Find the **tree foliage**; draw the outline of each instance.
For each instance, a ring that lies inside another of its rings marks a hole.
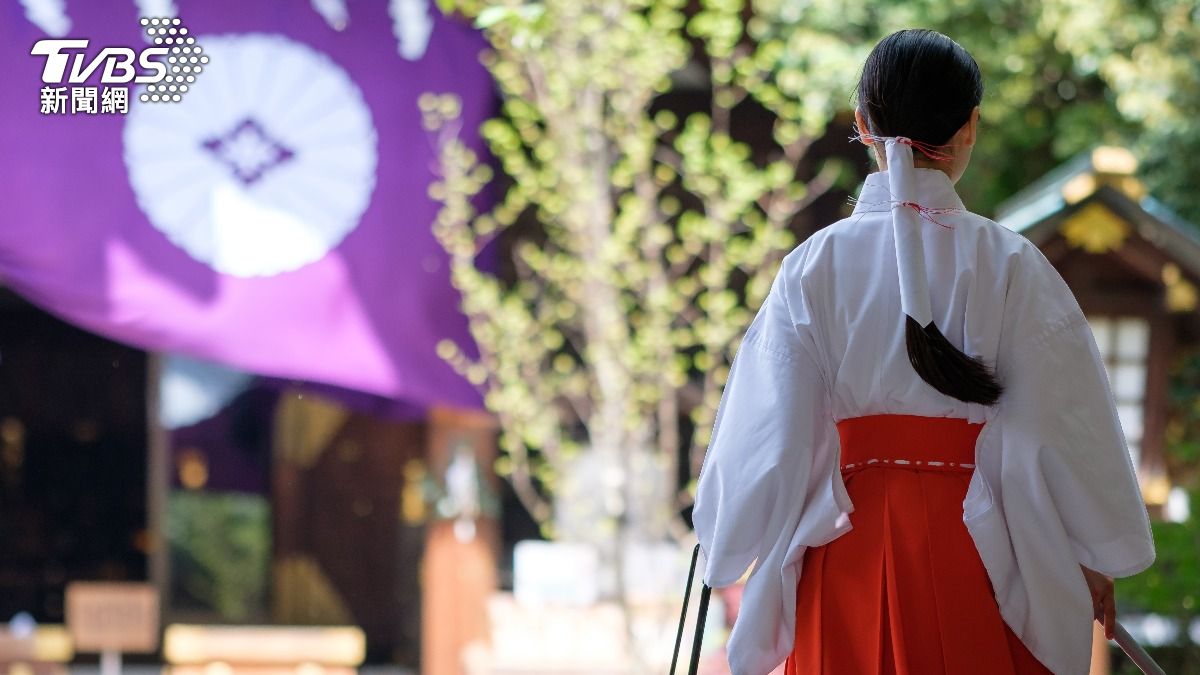
[[[796,243],[788,223],[838,178],[836,163],[802,181],[797,168],[842,100],[863,46],[843,41],[836,32],[811,23],[803,33],[777,33],[771,20],[743,21],[742,2],[710,0],[689,16],[678,1],[615,0],[589,3],[559,0],[538,3],[444,2],[443,6],[475,18],[494,49],[487,62],[502,91],[504,113],[481,130],[511,185],[495,208],[478,214],[470,201],[492,175],[453,133],[454,102],[433,96],[424,100],[429,126],[440,135],[444,176],[435,193],[446,204],[435,229],[453,259],[453,274],[482,354],[476,362],[446,345],[446,358],[486,391],[487,406],[500,418],[505,456],[499,465],[547,534],[586,537],[586,533],[561,531],[567,521],[584,523],[605,534],[630,526],[653,538],[665,535],[687,498],[674,493],[680,447],[689,445],[695,475],[736,342],[768,288],[781,257]],[[694,57],[693,44],[702,44],[712,108],[682,117],[667,109],[650,114],[652,103]],[[485,244],[524,215],[537,221],[542,238],[519,240],[512,249],[518,280],[510,288],[474,267],[474,258]],[[731,110],[748,100],[774,113],[773,152],[764,161],[731,134]],[[690,416],[698,432],[691,439],[680,436],[680,416]],[[574,519],[556,518],[556,510],[585,509]]]

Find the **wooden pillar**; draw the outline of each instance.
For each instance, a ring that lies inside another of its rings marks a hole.
[[[1136,468],[1142,493],[1152,520],[1161,519],[1170,487],[1166,459],[1166,428],[1169,409],[1170,368],[1176,348],[1173,317],[1166,313],[1165,307],[1158,307],[1151,319],[1151,332],[1147,365],[1148,369],[1144,418],[1144,433],[1140,463]]]
[[[463,675],[464,669],[462,659],[464,648],[472,642],[489,640],[487,600],[498,589],[497,564],[500,542],[499,522],[496,513],[484,507],[473,517],[445,517],[431,510],[421,576],[423,614],[421,675]],[[428,470],[441,495],[447,496],[447,472],[456,473],[458,486],[471,457],[480,479],[477,504],[487,505],[489,496],[498,494],[498,480],[492,469],[496,454],[496,421],[492,415],[479,411],[434,408],[428,417]]]

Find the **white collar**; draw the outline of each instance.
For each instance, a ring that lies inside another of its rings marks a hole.
[[[952,208],[966,210],[964,205],[946,173],[940,170],[931,168],[914,168],[912,172],[914,189],[913,200],[927,208]],[[852,213],[887,211],[891,210],[893,198],[890,194],[888,171],[878,171],[867,175]]]

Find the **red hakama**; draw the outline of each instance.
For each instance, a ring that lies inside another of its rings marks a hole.
[[[983,426],[960,419],[887,414],[852,418],[839,422],[842,476],[855,509],[850,517],[854,528],[825,545],[806,549],[797,592],[796,642],[785,664],[786,675],[1053,675],[1028,650],[1001,617],[987,573],[962,519],[962,506],[974,468],[976,439]]]

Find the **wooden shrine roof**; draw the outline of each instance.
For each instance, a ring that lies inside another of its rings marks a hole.
[[[1166,206],[1148,194],[1144,185],[1136,178],[1137,160],[1129,150],[1119,147],[1101,146],[1079,155],[1047,174],[999,205],[995,219],[999,224],[1024,235],[1040,246],[1060,232],[1077,246],[1098,252],[1119,243],[1131,228],[1143,239],[1161,251],[1192,277],[1200,277],[1200,229],[1175,214]],[[1080,221],[1080,226],[1072,230],[1071,220]]]

